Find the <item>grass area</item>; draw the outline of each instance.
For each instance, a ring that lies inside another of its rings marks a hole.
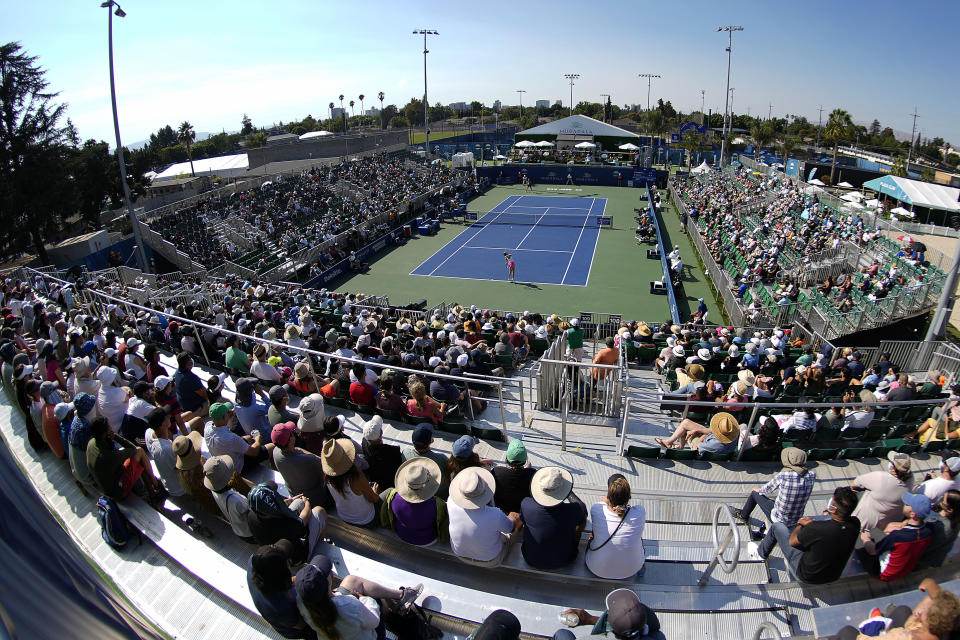
[[[431,143],[439,140],[469,133],[469,131],[444,131],[440,132],[431,132],[430,137]],[[425,133],[422,131],[412,133],[410,144],[423,144],[425,141]]]
[[[608,198],[605,215],[613,215],[614,228],[601,230],[587,287],[527,284],[407,275],[465,228],[457,223],[444,224],[437,236],[415,238],[404,247],[394,248],[380,255],[367,272],[335,283],[331,289],[387,295],[393,304],[402,304],[426,298],[431,306],[443,301],[477,305],[483,307],[517,311],[527,310],[572,315],[583,311],[621,313],[625,318],[661,322],[668,318],[667,298],[649,294],[649,281],[661,279],[660,261],[646,258],[647,245],[637,246],[635,239],[634,207],[645,206],[645,191],[629,188],[584,186],[581,191],[565,192],[551,191],[549,186],[542,185],[534,189],[535,195]],[[683,317],[688,317],[699,296],[711,299],[709,288],[697,265],[695,250],[680,230],[679,219],[671,210],[665,210],[664,219],[667,229],[668,242],[679,244],[685,265],[684,284],[686,297],[677,301]],[[522,187],[506,186],[492,189],[469,204],[471,210],[487,212],[509,196],[527,193]]]

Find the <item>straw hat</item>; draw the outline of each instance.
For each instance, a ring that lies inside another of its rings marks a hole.
[[[285,331],[285,340],[289,341],[300,337],[300,330],[298,326],[294,324],[287,324]]]
[[[559,504],[569,496],[573,487],[572,475],[568,470],[558,467],[544,467],[536,472],[531,481],[531,495],[536,502],[542,506],[549,507]]]
[[[176,468],[182,470],[189,470],[200,466],[201,462],[202,437],[199,432],[194,431],[187,436],[178,436],[173,442],[172,448],[177,457]]]
[[[755,385],[755,374],[751,370],[747,369],[742,369],[737,373],[738,380],[744,383],[749,387]]]
[[[325,474],[329,476],[339,476],[348,472],[354,464],[356,456],[356,450],[353,441],[347,438],[336,438],[325,441],[322,450],[322,467]]]
[[[418,456],[405,461],[398,469],[395,476],[395,484],[397,492],[407,503],[419,503],[427,501],[436,494],[440,486],[441,472],[439,466],[433,459]]]
[[[698,381],[703,380],[705,374],[705,370],[701,365],[697,364],[690,364],[685,367],[685,371],[690,378],[694,381]]]
[[[721,412],[714,415],[710,422],[710,429],[715,438],[722,443],[726,444],[732,442],[739,433],[739,425],[735,417],[729,413]]]
[[[450,498],[455,504],[464,509],[469,510],[479,509],[489,504],[493,498],[495,486],[495,481],[491,472],[482,467],[469,467],[460,471],[453,479],[450,484],[449,491]]]
[[[637,328],[636,333],[643,337],[649,337],[652,335],[652,331],[648,325],[644,322],[641,322]]]

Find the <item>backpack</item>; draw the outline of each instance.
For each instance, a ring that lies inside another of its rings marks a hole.
[[[138,544],[142,539],[139,532],[130,523],[113,500],[107,496],[100,496],[96,506],[97,510],[96,515],[101,528],[101,534],[104,541],[113,548],[119,550],[124,549],[132,534],[136,532],[138,539]]]
[[[389,600],[379,600],[382,619],[387,630],[394,634],[398,640],[437,640],[443,636],[443,631],[432,624],[432,620],[421,607],[414,604],[407,611],[398,611]]]

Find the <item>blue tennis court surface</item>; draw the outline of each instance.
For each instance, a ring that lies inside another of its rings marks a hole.
[[[507,281],[507,275],[503,251],[511,253],[516,264],[515,280],[523,283],[586,286],[600,230],[599,218],[605,214],[606,198],[578,198],[535,196],[510,196],[449,242],[414,270],[411,275],[438,277]]]

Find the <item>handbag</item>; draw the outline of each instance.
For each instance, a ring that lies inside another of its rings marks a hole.
[[[612,540],[619,530],[623,524],[632,507],[628,507],[627,511],[621,519],[617,526],[607,539],[603,543],[597,547],[593,547],[588,544],[587,551],[597,551],[601,549]],[[592,543],[593,537],[591,533],[591,541]]]

